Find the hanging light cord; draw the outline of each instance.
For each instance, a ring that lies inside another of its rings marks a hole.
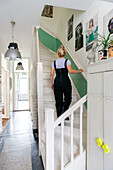
[[[12,40],[14,43],[14,30],[15,22],[13,21],[11,21],[12,27]]]

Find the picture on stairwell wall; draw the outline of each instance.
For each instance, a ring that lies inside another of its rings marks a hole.
[[[73,23],[74,15],[72,15],[70,19],[68,21],[68,38],[67,36],[68,42],[73,36]]]
[[[83,46],[83,27],[82,23],[80,23],[76,26],[75,31],[75,51],[76,51],[82,48]]]
[[[89,20],[86,24],[86,51],[90,50],[91,49],[93,44],[96,37],[96,35],[98,32],[98,14],[96,15]]]
[[[113,9],[103,18],[103,22],[104,34],[107,36],[111,30],[113,33]]]
[[[53,6],[47,5],[46,4],[44,8],[41,16],[46,17],[53,18]]]

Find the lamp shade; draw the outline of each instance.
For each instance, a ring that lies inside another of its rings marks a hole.
[[[17,65],[16,70],[24,70],[23,66],[21,62],[20,61]]]
[[[7,50],[5,54],[5,59],[16,60],[21,60],[22,57],[21,56],[20,52],[16,49],[11,48]]]

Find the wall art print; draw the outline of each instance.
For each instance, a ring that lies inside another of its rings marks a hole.
[[[68,38],[67,36],[68,42],[73,36],[73,23],[74,15],[72,15],[68,22]]]
[[[41,16],[46,17],[53,18],[53,6],[45,5],[45,7],[44,8]]]
[[[97,37],[98,29],[98,15],[95,15],[94,17],[89,20],[90,21],[86,23],[86,51],[90,50],[91,49],[95,39]]]
[[[103,19],[103,29],[104,27],[103,31],[106,37],[108,37],[106,36],[110,33],[109,32],[113,30],[113,8]]]
[[[83,27],[82,23],[79,23],[75,29],[75,51],[76,51],[82,48],[83,46]]]

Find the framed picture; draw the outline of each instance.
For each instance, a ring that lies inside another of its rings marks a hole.
[[[53,6],[45,5],[45,7],[44,8],[41,16],[46,17],[53,18]]]
[[[67,36],[68,42],[73,36],[73,23],[74,15],[72,15],[68,22],[68,38]]]
[[[104,27],[103,31],[106,36],[108,35],[110,31],[113,31],[113,8],[103,19],[103,29]]]
[[[82,48],[83,46],[83,27],[82,23],[79,23],[75,29],[75,51],[76,51]]]
[[[95,39],[97,37],[98,29],[98,15],[95,16],[89,20],[86,24],[86,51],[90,50],[91,49]]]

